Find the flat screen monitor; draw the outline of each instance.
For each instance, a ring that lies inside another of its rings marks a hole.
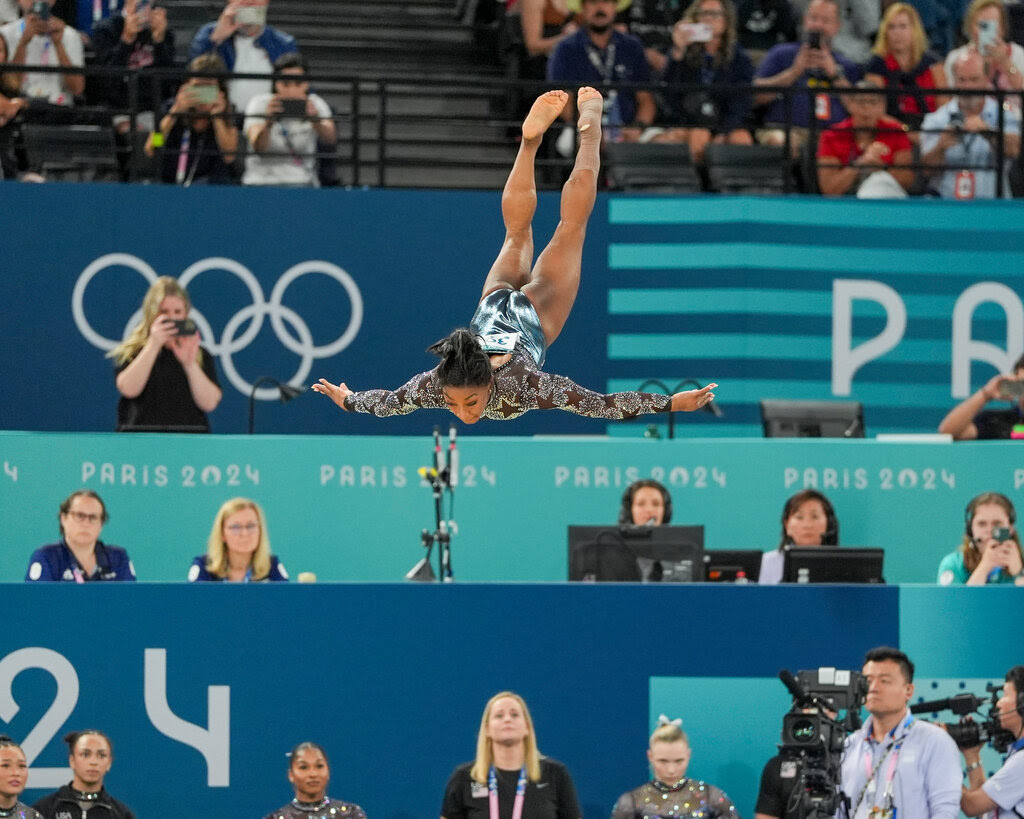
[[[869,583],[884,584],[883,567],[883,549],[860,547],[803,547],[786,546],[784,552],[782,582],[797,583],[841,583],[848,584]]]
[[[749,582],[753,583],[758,581],[762,557],[764,553],[760,550],[706,550],[704,555],[705,581],[710,582],[734,582],[741,570]]]
[[[865,434],[862,403],[858,402],[800,401],[765,399],[760,402],[760,407],[764,437],[864,438]]]
[[[678,525],[650,526],[615,525],[611,526],[568,526],[568,548],[569,580],[574,581],[667,582],[687,582],[702,581],[704,577],[703,553],[704,529],[703,525]]]

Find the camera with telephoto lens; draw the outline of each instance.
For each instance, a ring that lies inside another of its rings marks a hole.
[[[1001,727],[997,703],[1003,686],[988,683],[986,687],[989,697],[983,698],[970,693],[961,694],[942,700],[923,702],[909,706],[912,714],[933,713],[949,709],[956,715],[960,716],[960,722],[943,724],[959,748],[964,749],[989,744],[999,753],[1004,753],[1014,740],[1013,734]],[[991,703],[987,717],[981,717],[980,710],[987,702]],[[971,714],[978,714],[979,719],[975,720]]]
[[[794,697],[793,709],[783,716],[782,741],[779,748],[781,758],[797,764],[797,784],[794,792],[800,799],[799,815],[805,817],[832,817],[839,808],[842,755],[847,735],[860,727],[860,709],[865,699],[867,686],[860,672],[821,668],[815,671],[801,671],[797,674],[794,687],[784,680]]]
[[[50,4],[44,0],[37,0],[31,4],[29,14],[37,16],[42,20],[45,21],[49,20],[51,13]]]

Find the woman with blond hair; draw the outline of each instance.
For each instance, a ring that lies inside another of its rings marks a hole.
[[[215,518],[208,541],[207,554],[194,558],[188,573],[189,582],[208,581],[251,582],[288,580],[287,572],[276,556],[272,555],[263,511],[257,503],[249,499],[238,497],[226,501],[220,508]]]
[[[919,128],[924,116],[945,102],[945,98],[936,97],[933,90],[948,87],[946,74],[938,55],[928,50],[928,41],[918,12],[910,3],[898,2],[888,7],[882,19],[872,51],[872,57],[865,67],[865,79],[891,91],[887,96],[887,113],[915,131]]]
[[[441,810],[441,819],[578,819],[582,815],[569,771],[560,763],[542,755],[538,749],[532,721],[525,702],[515,693],[504,691],[492,696],[484,709],[478,735],[475,761],[460,766],[454,771],[447,785]]]
[[[650,738],[647,756],[653,775],[649,782],[619,797],[613,809],[612,819],[658,819],[672,817],[679,819],[701,819],[705,817],[739,817],[734,804],[723,790],[702,780],[686,776],[691,756],[691,750],[687,736],[681,729],[681,719],[670,720],[663,714]]]
[[[187,318],[191,307],[187,292],[173,277],[159,277],[150,287],[143,300],[141,320],[124,341],[107,355],[114,359],[116,375],[115,383],[121,396],[118,406],[117,431],[169,431],[210,432],[206,414],[217,407],[222,397],[212,358],[200,344],[200,336],[196,324]]]
[[[938,584],[943,585],[959,585],[982,586],[990,584],[1011,584],[1024,585],[1024,551],[1021,547],[1019,535],[1015,527],[1016,515],[1014,505],[1008,497],[998,492],[985,492],[973,498],[965,509],[965,529],[959,548],[944,557],[938,569]]]
[[[1024,47],[1014,42],[1008,42],[1009,20],[1003,0],[972,0],[964,16],[963,33],[968,39],[968,43],[949,52],[945,60],[945,71],[948,78],[953,78],[953,68],[958,60],[969,50],[978,52],[984,61],[986,75],[992,83],[993,87],[1007,91],[1021,91],[1024,87]],[[1016,111],[1020,110],[1019,100],[1015,95],[1006,97]]]

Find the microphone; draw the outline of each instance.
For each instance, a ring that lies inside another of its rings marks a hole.
[[[788,669],[781,669],[778,674],[779,680],[783,683],[794,699],[804,702],[810,699],[807,692]]]
[[[909,709],[912,714],[939,712],[948,709],[959,715],[964,715],[978,710],[987,701],[969,693],[963,693],[945,699],[918,703],[911,705]]]
[[[449,428],[448,468],[448,484],[449,488],[455,488],[458,484],[459,463],[458,452],[456,445],[457,430],[456,426],[453,422]]]
[[[444,456],[441,443],[440,429],[437,425],[433,427],[434,448],[433,461],[434,475],[436,476],[442,473],[444,469]]]

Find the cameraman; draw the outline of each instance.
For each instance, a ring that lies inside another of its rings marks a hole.
[[[909,711],[908,704],[914,692],[913,677],[914,665],[902,651],[887,647],[874,648],[866,654],[862,673],[867,685],[865,707],[870,715],[863,728],[848,737],[842,764],[842,790],[850,801],[848,808],[836,814],[844,819],[859,819],[868,815],[889,819],[957,819],[959,809],[958,792],[961,775],[957,745],[941,727],[916,719]]]
[[[969,396],[949,412],[940,425],[938,431],[952,435],[955,440],[992,439],[1011,439],[1013,427],[1024,422],[1024,354],[1013,364],[1012,373],[993,376],[982,388]],[[1011,401],[1011,406],[1007,409],[985,410],[985,405],[994,400]]]
[[[990,778],[986,777],[980,758],[981,746],[963,749],[968,786],[962,789],[960,808],[968,816],[977,816],[987,811],[994,811],[996,819],[1024,816],[1024,753],[1020,753],[1024,744],[1024,665],[1016,665],[1006,673],[1002,696],[997,703],[1000,726],[1012,736],[1009,753],[1001,768]]]

